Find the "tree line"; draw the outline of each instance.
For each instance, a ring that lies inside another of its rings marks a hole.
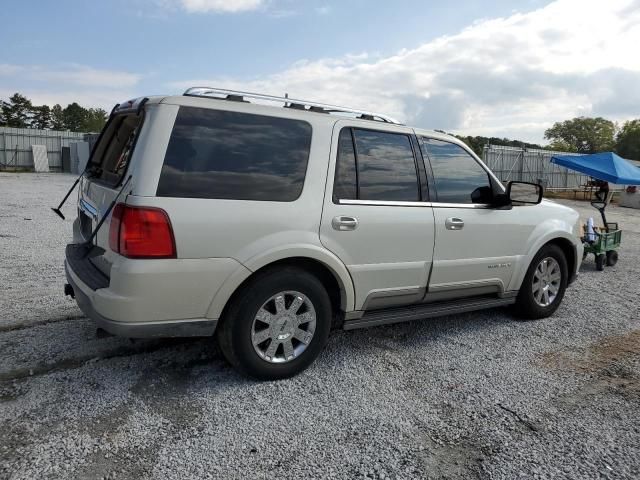
[[[572,119],[554,123],[552,127],[546,130],[544,136],[550,143],[545,146],[504,138],[477,136],[455,136],[464,142],[480,156],[485,145],[509,146],[532,149],[541,149],[588,154],[609,151],[613,151],[625,158],[635,160],[640,160],[640,119],[626,121],[620,126],[614,122],[604,118],[577,117]]]
[[[6,101],[0,98],[0,126],[5,126],[19,128],[28,128],[50,130],[68,130],[74,132],[100,132],[108,118],[108,113],[100,108],[86,108],[74,102],[63,108],[59,103],[53,106],[43,105],[34,105],[31,100],[19,93],[15,93]]]
[[[624,158],[640,160],[640,119],[627,121],[620,126],[610,120],[603,118],[576,117],[572,119],[554,123],[552,127],[546,130],[544,136],[550,143],[544,146],[505,138],[477,136],[455,136],[467,144],[476,154],[481,155],[483,147],[488,144],[502,146],[508,146],[533,149],[542,149],[583,153],[594,153],[606,151],[614,151]],[[41,129],[68,130],[75,132],[100,132],[108,118],[108,113],[100,108],[85,108],[74,102],[63,108],[58,103],[52,107],[45,105],[36,106],[26,97],[17,92],[7,101],[0,99],[0,126]]]

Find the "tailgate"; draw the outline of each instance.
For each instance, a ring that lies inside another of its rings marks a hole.
[[[101,219],[119,193],[129,169],[133,152],[143,121],[143,114],[132,112],[112,116],[100,136],[97,143],[93,149],[89,167],[86,174],[81,179],[79,187],[77,231],[84,241],[88,240]],[[109,218],[107,218],[97,234],[92,242],[107,251],[108,247]],[[108,276],[110,266],[103,256],[93,257],[92,262]]]

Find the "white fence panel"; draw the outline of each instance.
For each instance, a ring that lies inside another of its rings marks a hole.
[[[32,151],[34,164],[34,168],[35,172],[49,172],[49,162],[47,154],[47,147],[43,145],[32,145]]]

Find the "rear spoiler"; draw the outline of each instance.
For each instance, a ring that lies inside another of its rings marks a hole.
[[[148,97],[141,97],[129,100],[125,102],[115,105],[110,114],[110,117],[117,114],[128,113],[135,113],[138,115],[140,114],[144,105],[149,99]]]

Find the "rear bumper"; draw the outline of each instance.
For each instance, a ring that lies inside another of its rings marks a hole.
[[[65,272],[79,307],[103,329],[116,335],[134,338],[159,337],[207,336],[214,334],[218,317],[210,314],[212,307],[226,302],[228,296],[218,294],[230,276],[239,270],[246,270],[239,262],[230,258],[167,259],[141,260],[129,259],[108,251],[103,253],[103,260],[109,263],[108,276],[95,266],[90,255],[83,254],[84,250],[76,245],[68,245],[66,253]]]
[[[207,336],[213,335],[217,324],[217,320],[209,319],[191,319],[175,321],[129,322],[118,321],[107,318],[96,310],[93,304],[91,296],[91,289],[83,283],[71,270],[67,262],[65,262],[66,279],[73,289],[74,296],[79,308],[101,328],[114,335],[131,338],[174,337]]]

